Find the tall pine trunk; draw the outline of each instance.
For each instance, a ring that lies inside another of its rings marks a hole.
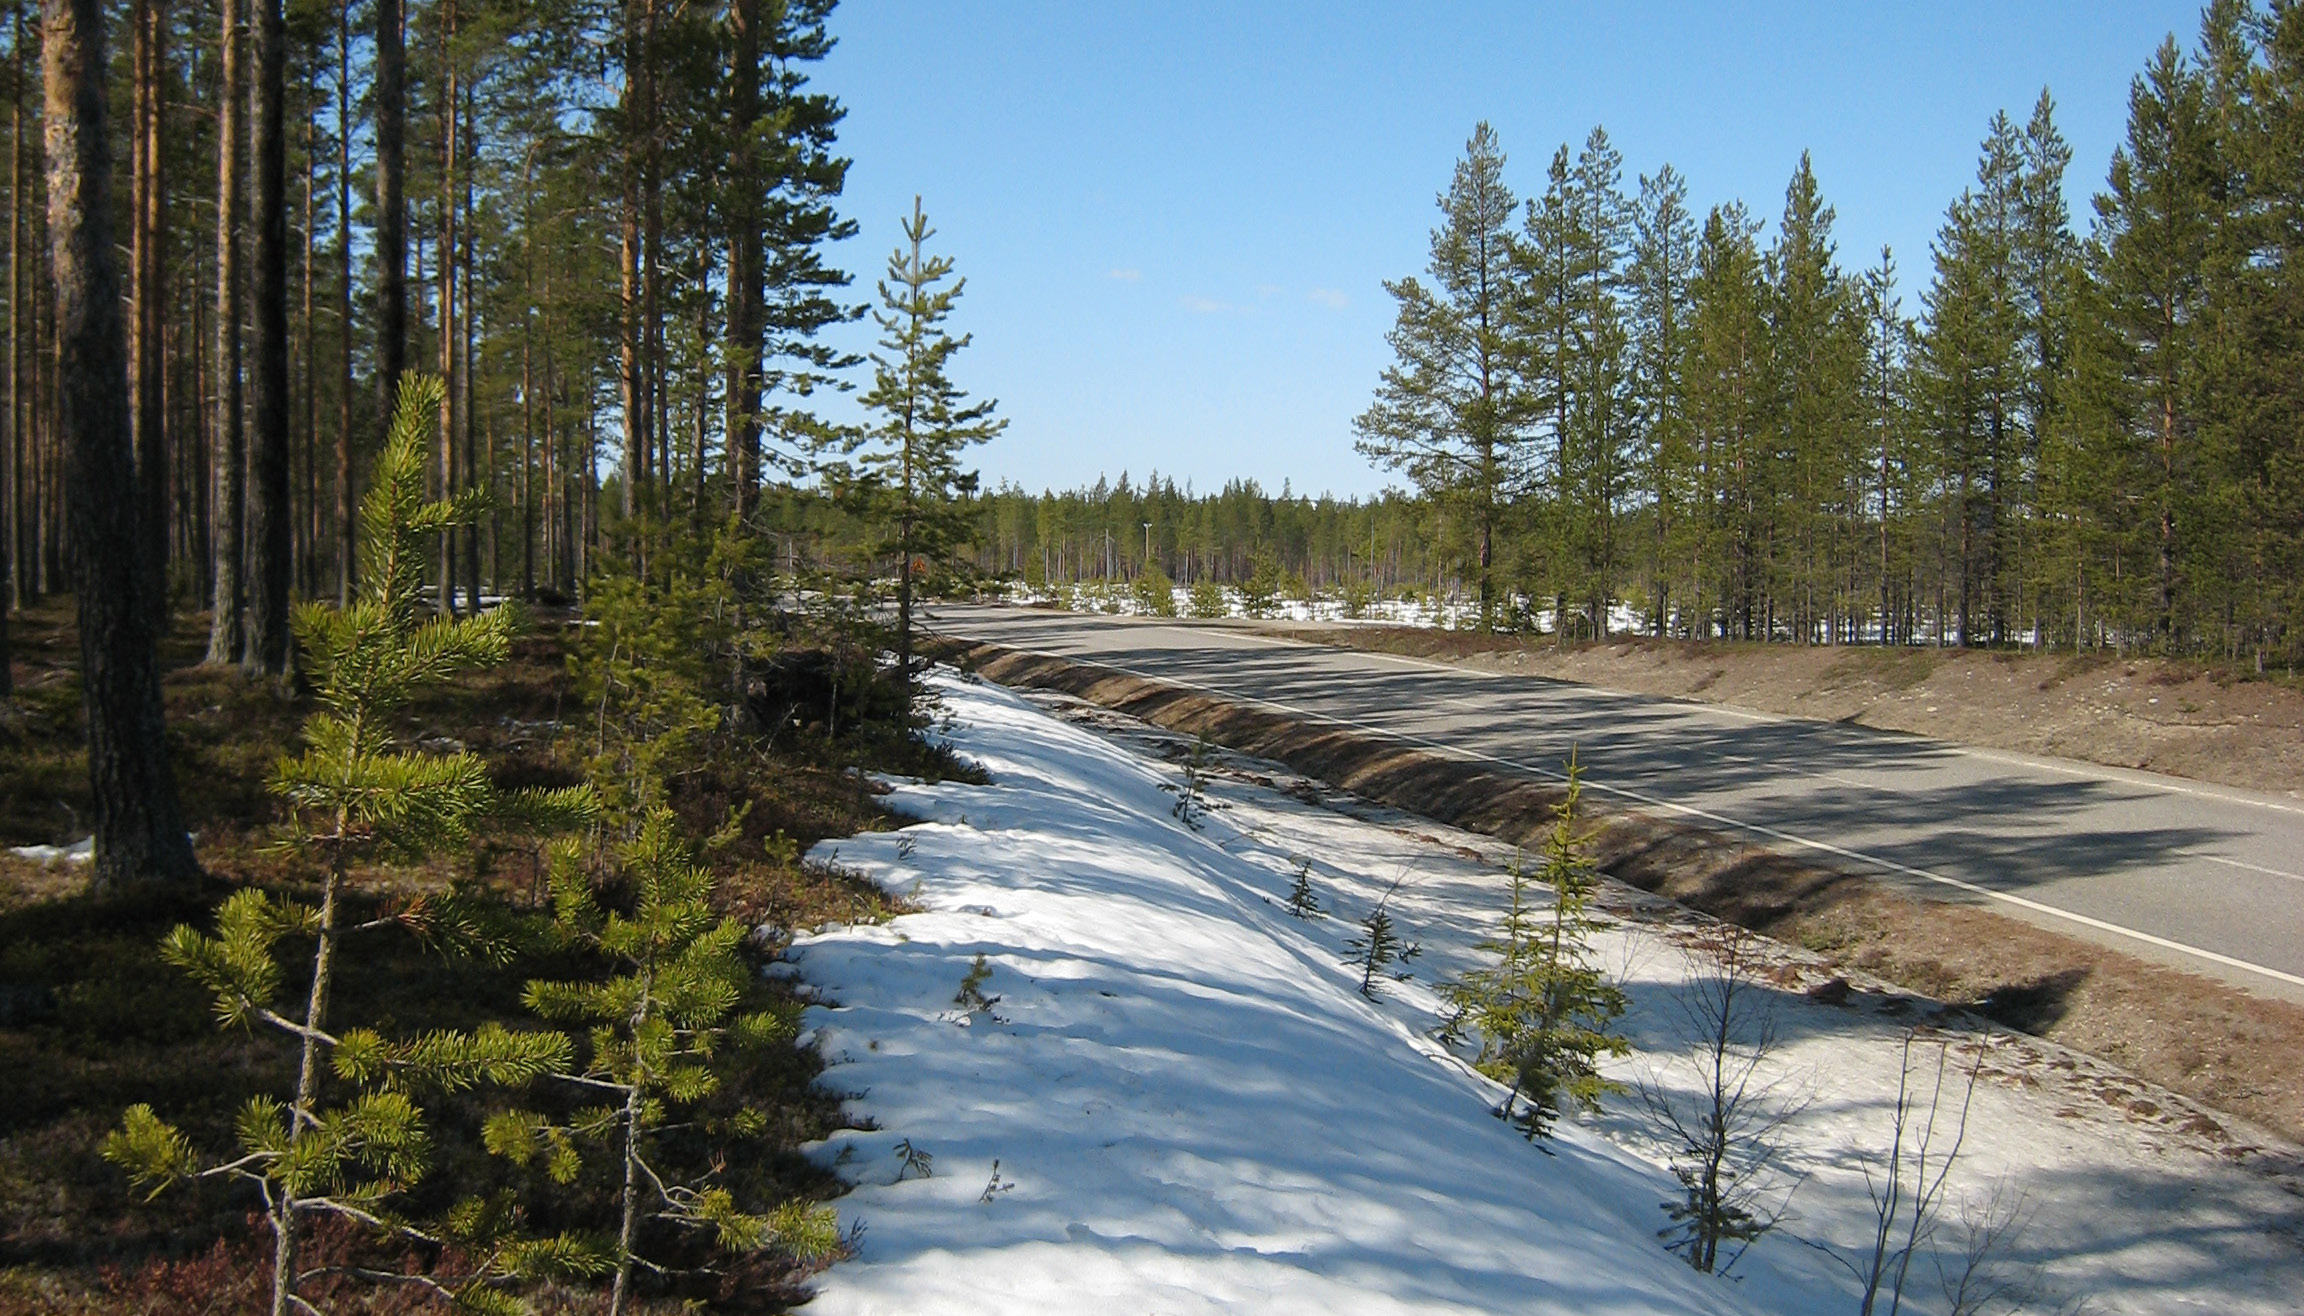
[[[7,579],[2,583],[12,606],[20,608],[31,600],[32,553],[30,503],[26,486],[30,471],[30,442],[27,421],[24,336],[29,328],[27,313],[28,280],[25,272],[27,212],[25,201],[30,172],[27,166],[27,132],[24,1],[16,0],[12,17],[12,84],[8,333],[9,355],[7,366],[8,421],[7,528],[9,543]]]
[[[245,101],[240,51],[240,0],[221,0],[218,114],[218,176],[216,196],[216,287],[213,407],[213,589],[211,633],[206,661],[218,664],[239,663],[247,649],[245,561],[246,445],[243,424],[241,366],[240,133]]]
[[[335,222],[339,355],[338,428],[335,447],[336,484],[335,491],[337,572],[336,585],[339,606],[350,606],[355,583],[357,531],[353,466],[353,390],[351,224],[350,24],[352,0],[343,0],[339,8],[336,94],[337,164]]]
[[[458,172],[461,216],[457,254],[463,299],[458,323],[460,400],[460,467],[467,487],[475,483],[493,497],[492,471],[484,468],[475,447],[477,417],[475,401],[476,383],[473,307],[476,303],[474,271],[473,173],[481,156],[478,149],[475,76],[463,79],[464,127],[458,137],[466,162]],[[464,573],[469,610],[477,615],[481,605],[480,542],[483,520],[493,525],[494,515],[492,511],[470,521],[462,528]]]
[[[289,385],[284,103],[284,0],[254,0],[251,29],[255,60],[252,94],[253,218],[255,228],[251,277],[255,342],[250,360],[251,432],[248,452],[247,561],[249,596],[247,668],[268,675],[284,675],[290,658],[289,609],[292,580],[292,513],[290,495]]]
[[[374,240],[377,266],[376,382],[379,434],[389,430],[401,374],[405,368],[407,235],[405,205],[405,50],[402,0],[375,0],[376,29],[373,78],[376,212]]]
[[[80,647],[95,837],[94,886],[112,892],[152,881],[196,881],[198,869],[183,823],[167,753],[157,654],[143,561],[139,499],[118,496],[134,479],[125,333],[115,255],[103,0],[47,0],[43,13],[51,276],[57,293],[59,431],[65,440],[74,584],[78,597]]]
[[[169,469],[165,424],[165,219],[163,105],[165,0],[136,0],[134,7],[133,107],[132,298],[134,319],[131,362],[135,402],[136,495],[140,503],[148,598],[155,608],[154,633],[165,634],[168,620],[167,593]]]
[[[737,0],[729,7],[734,39],[730,57],[729,130],[732,142],[729,166],[725,440],[739,520],[748,526],[756,504],[759,487],[764,318],[759,199],[763,189],[756,138],[760,104],[761,45],[759,32],[761,0]]]
[[[445,0],[439,15],[439,55],[446,84],[440,107],[439,146],[442,166],[438,202],[438,234],[435,272],[438,312],[437,365],[443,384],[439,409],[438,465],[442,498],[453,497],[459,488],[456,447],[458,387],[455,328],[458,314],[456,276],[457,211],[454,202],[457,161],[456,71],[450,60],[450,42],[455,23],[455,0]],[[454,529],[443,529],[438,538],[438,600],[442,611],[454,613],[457,574]]]

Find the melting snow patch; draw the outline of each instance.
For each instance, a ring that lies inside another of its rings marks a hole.
[[[856,1123],[812,1151],[855,1187],[840,1210],[863,1228],[856,1256],[826,1273],[810,1312],[1291,1313],[1848,1313],[1860,1305],[1851,1277],[1830,1255],[1861,1261],[1877,1226],[1868,1186],[1888,1143],[1906,1040],[1932,1007],[1868,990],[1807,993],[1831,974],[1781,946],[1766,991],[1781,1047],[1761,1077],[1799,1098],[1777,1136],[1791,1213],[1723,1279],[1700,1275],[1663,1247],[1664,1205],[1683,1196],[1664,1146],[1629,1090],[1540,1150],[1489,1114],[1501,1091],[1432,1039],[1447,1006],[1429,985],[1475,966],[1505,900],[1496,842],[1382,810],[1333,811],[1271,766],[1211,778],[1196,829],[1176,820],[1178,769],[991,686],[940,681],[953,746],[990,772],[992,785],[891,783],[887,804],[920,822],[897,833],[842,838],[837,860],[912,900],[922,913],[801,938],[781,971],[805,978],[810,1035]],[[1937,1228],[1916,1253],[1902,1310],[1941,1314],[1973,1226],[1998,1207],[2015,1219],[1985,1280],[2030,1312],[2288,1314],[2304,1288],[2304,1176],[2248,1131],[2138,1094],[2134,1079],[2028,1039],[1990,1032],[1955,1042],[1952,1083],[1979,1069],[1958,1170],[1944,1182]],[[1610,1071],[1628,1087],[1681,1085],[1690,1041],[1680,1022],[1704,929],[1651,898],[1622,889],[1591,949],[1632,998],[1622,1029],[1638,1050]],[[1382,899],[1424,955],[1371,1001],[1344,962],[1354,921]],[[1326,914],[1291,918],[1288,892],[1304,869]],[[1100,728],[1143,749],[1156,734],[1097,713]]]
[[[91,836],[65,846],[45,845],[35,845],[11,847],[11,854],[47,865],[56,863],[77,864],[87,861],[93,854],[93,837]]]
[[[842,1133],[814,1151],[859,1188],[840,1205],[865,1227],[857,1259],[834,1268],[810,1310],[831,1313],[948,1311],[1697,1313],[1779,1309],[1764,1294],[1700,1277],[1657,1245],[1658,1206],[1674,1186],[1658,1168],[1583,1130],[1566,1129],[1547,1154],[1489,1115],[1492,1085],[1355,990],[1350,973],[1264,896],[1271,872],[1220,847],[1239,839],[1217,821],[1198,833],[1175,822],[1163,771],[994,689],[947,684],[956,747],[990,771],[994,785],[898,786],[889,803],[928,821],[902,834],[843,839],[840,860],[909,895],[926,912],[802,940],[798,969],[839,1007],[808,1011],[834,1087],[879,1131]],[[989,968],[971,1003],[963,986],[978,955]]]

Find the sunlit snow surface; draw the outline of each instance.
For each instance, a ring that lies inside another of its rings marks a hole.
[[[1428,823],[1403,831],[1233,781],[1212,788],[1224,806],[1194,832],[1172,818],[1178,772],[992,687],[944,681],[949,740],[992,775],[991,786],[898,784],[888,802],[922,824],[824,845],[814,855],[864,872],[923,912],[801,939],[789,965],[824,1003],[807,1014],[851,1118],[878,1128],[839,1134],[815,1152],[859,1187],[837,1206],[863,1229],[856,1257],[823,1275],[811,1312],[1354,1313],[1852,1312],[1852,1281],[1815,1243],[1855,1256],[1871,1225],[1855,1149],[1882,1141],[1906,1020],[1777,992],[1786,1053],[1774,1072],[1808,1104],[1785,1136],[1794,1211],[1726,1280],[1697,1275],[1658,1241],[1676,1185],[1627,1097],[1591,1127],[1563,1127],[1546,1154],[1489,1114],[1498,1091],[1428,1038],[1440,1005],[1427,984],[1464,969],[1501,903],[1501,872]],[[2304,1309],[2296,1198],[2092,1097],[2043,1096],[2030,1069],[2061,1062],[2012,1041],[1991,1049],[1950,1202],[2023,1198],[2026,1224],[1998,1269],[2039,1310],[2281,1312]],[[1633,993],[1626,1031],[1644,1048],[1619,1075],[1654,1074],[1676,1041],[1669,1004],[1689,961],[1665,930],[1628,924],[1595,946]],[[1426,951],[1380,1003],[1360,997],[1341,948],[1354,920],[1405,874],[1391,905]],[[1301,856],[1335,917],[1298,921],[1281,903]],[[1906,1310],[1946,1309],[1932,1258],[1922,1257],[1907,1284]],[[954,998],[975,954],[990,964],[991,1010],[971,1012]],[[905,1172],[900,1142],[933,1158],[931,1177]],[[1956,1252],[1960,1221],[1948,1208],[1942,1247]]]

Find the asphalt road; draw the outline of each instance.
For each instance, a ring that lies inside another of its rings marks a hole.
[[[1312,646],[1221,627],[978,606],[939,606],[927,624],[949,634],[1093,662],[1539,776],[1555,777],[1573,744],[1586,768],[1587,787],[1889,881],[1930,897],[1985,903],[2018,918],[2304,1004],[2304,801],[2075,762],[1965,748],[1936,740],[1515,675],[1491,675],[1410,659]]]

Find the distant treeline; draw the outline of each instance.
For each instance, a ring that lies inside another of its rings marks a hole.
[[[1438,579],[1428,527],[1433,511],[1424,499],[1394,492],[1367,501],[1266,492],[1253,480],[1231,481],[1217,494],[1194,494],[1155,473],[1137,487],[1124,472],[1116,484],[1101,480],[1093,488],[1032,494],[1009,484],[978,498],[974,506],[980,569],[1038,585],[1134,580],[1149,561],[1174,580],[1190,583],[1206,578],[1229,584],[1246,579],[1264,559],[1315,589],[1331,589],[1351,581],[1393,591],[1404,586],[1443,587],[1454,578]]]
[[[2304,8],[2216,2],[2206,12],[2197,54],[2166,42],[2132,84],[2130,124],[2081,236],[2062,199],[2069,155],[2045,92],[2026,122],[1994,116],[1973,183],[1947,210],[1917,317],[1903,313],[1890,252],[1860,272],[1841,264],[1819,181],[1803,157],[1772,233],[1739,202],[1695,214],[1669,165],[1627,187],[1605,131],[1553,154],[1537,196],[1515,199],[1495,134],[1480,126],[1443,197],[1427,276],[1396,281],[1395,361],[1356,424],[1360,449],[1414,486],[1368,502],[1271,495],[1244,481],[1196,498],[1159,479],[1036,496],[1006,488],[979,500],[979,565],[1056,582],[1132,577],[1149,554],[1173,577],[1238,580],[1262,552],[1315,587],[1345,581],[1464,589],[1497,626],[1531,626],[1540,611],[1590,634],[1626,605],[1656,633],[1786,639],[2111,647],[2295,661],[2304,633]]]
[[[1986,131],[1975,181],[1945,212],[1918,318],[1902,313],[1890,252],[1862,272],[1843,267],[1832,237],[1833,212],[1804,156],[1772,234],[1738,202],[1695,213],[1669,166],[1624,187],[1621,157],[1597,128],[1577,153],[1563,145],[1524,206],[1504,183],[1505,154],[1482,124],[1443,195],[1427,278],[1396,281],[1395,360],[1357,424],[1361,452],[1404,475],[1439,509],[1437,547],[1472,579],[1495,621],[1509,621],[1515,595],[1555,600],[1592,630],[1628,601],[1660,631],[1821,641],[1910,640],[2121,647],[2294,659],[2304,634],[2304,7],[2217,0],[2206,12],[2196,55],[2167,41],[2132,83],[2129,126],[2081,237],[2065,209],[2069,156],[2045,91],[2026,122],[1997,114]]]

